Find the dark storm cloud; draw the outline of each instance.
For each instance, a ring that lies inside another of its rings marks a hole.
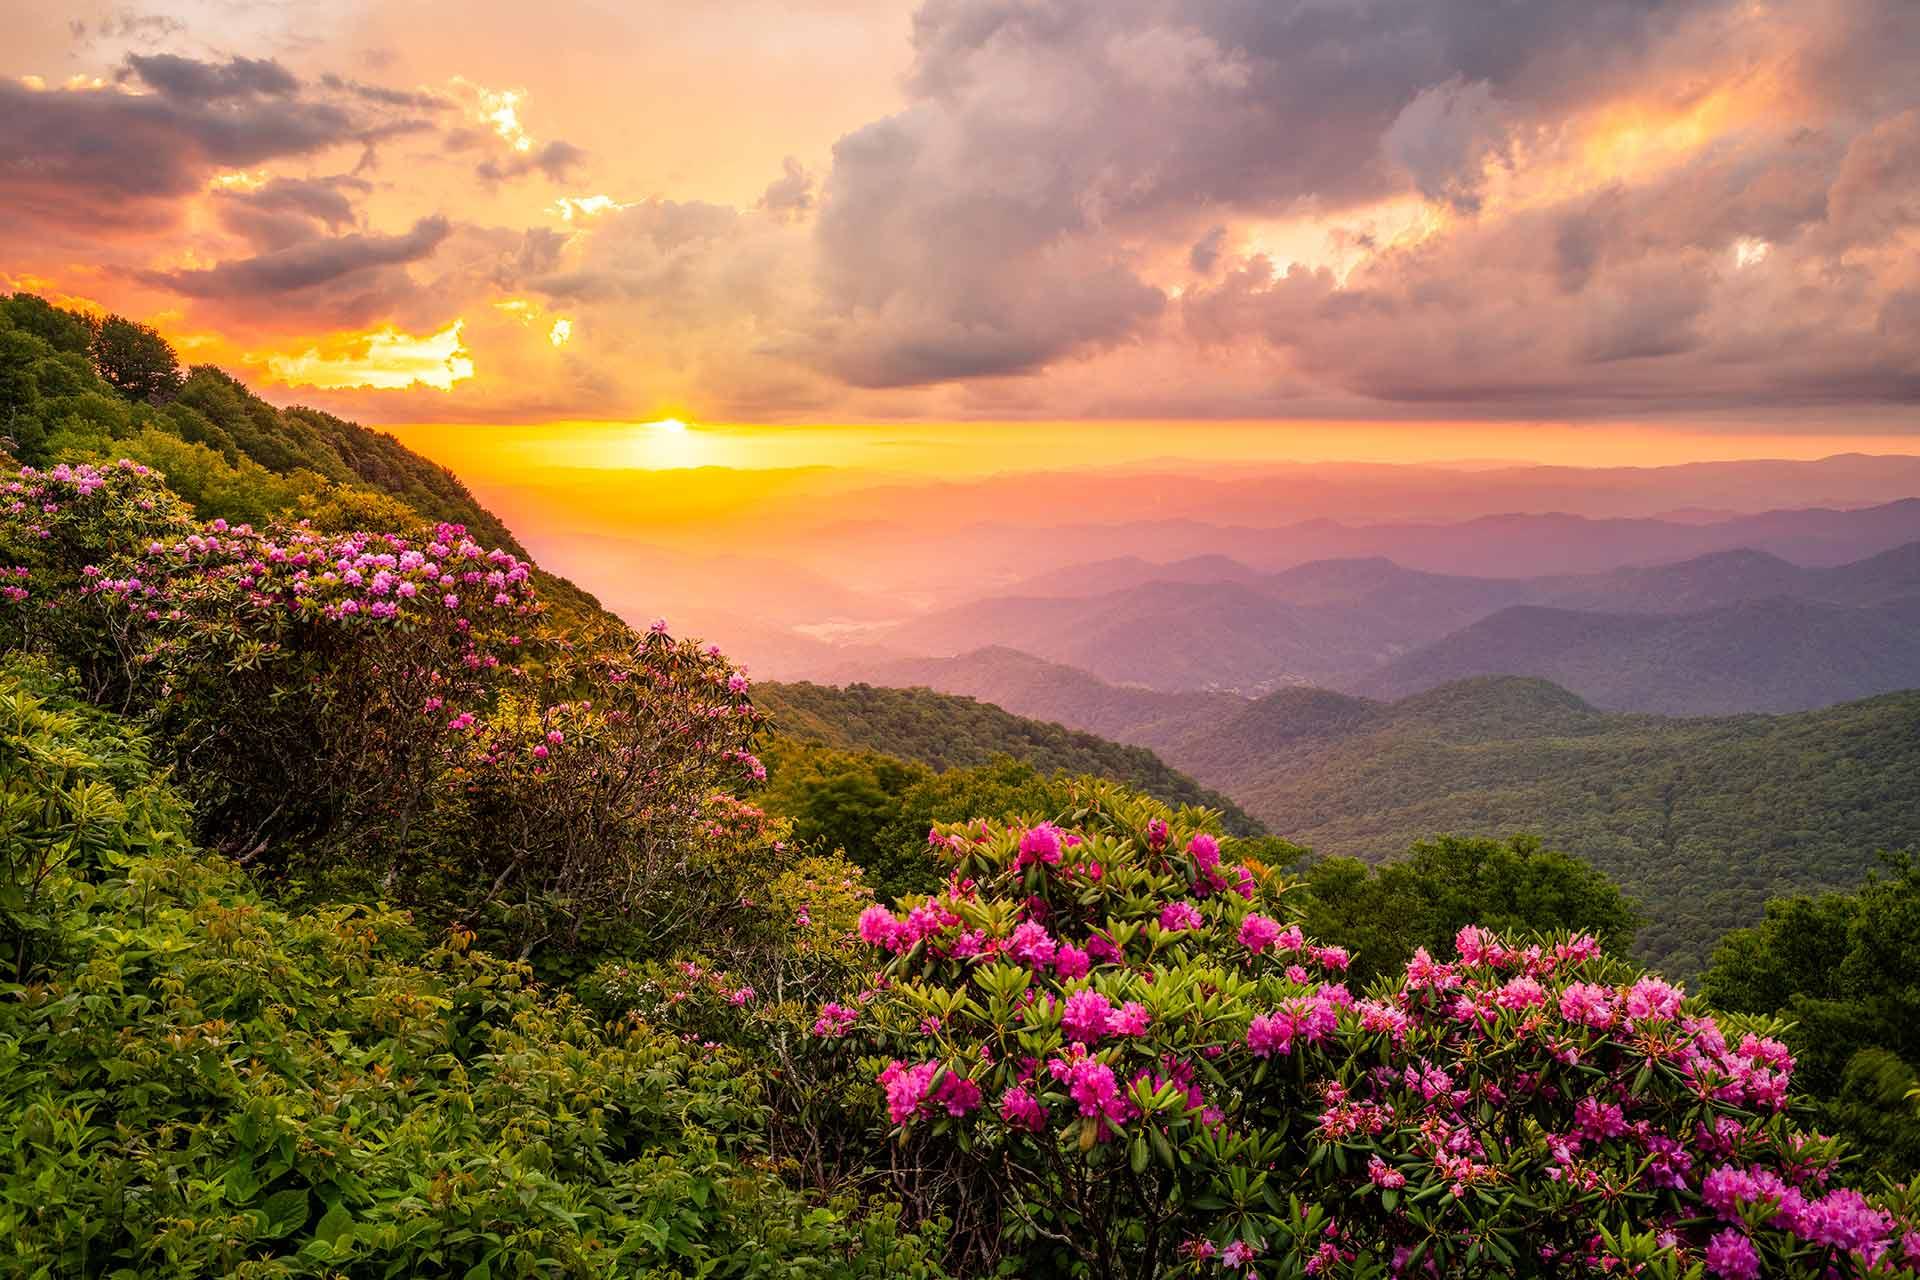
[[[802,350],[813,365],[855,385],[883,387],[1031,372],[1128,341],[1184,340],[1223,350],[1253,335],[1273,344],[1276,386],[1306,378],[1336,394],[1417,403],[1559,408],[1727,404],[1909,395],[1920,360],[1907,335],[1920,269],[1898,239],[1920,218],[1919,7],[1907,0],[1546,0],[1525,4],[1367,0],[926,0],[916,17],[910,106],[839,141],[816,223],[824,306]],[[1623,101],[1678,115],[1723,92],[1782,105],[1772,117],[1715,131],[1676,162],[1610,176],[1581,171],[1583,114]],[[1173,326],[1148,264],[1182,255],[1195,275],[1214,277],[1235,219],[1313,218],[1355,266],[1349,276],[1245,262],[1179,301]],[[1350,213],[1415,194],[1449,214],[1441,231],[1414,247],[1384,248]],[[1570,191],[1543,204],[1489,207],[1488,174],[1523,183],[1556,162]]]
[[[1618,88],[1679,25],[1732,0],[1548,0],[1496,7],[1474,0],[1246,3],[1242,0],[927,0],[915,18],[914,104],[838,143],[817,226],[831,321],[822,328],[818,362],[857,383],[890,385],[1023,370],[1124,339],[1160,312],[1161,296],[1131,268],[1122,247],[1129,237],[1205,234],[1197,211],[1332,212],[1413,187],[1471,210],[1483,161],[1506,145],[1509,133]],[[944,342],[968,353],[947,362],[933,348]]]
[[[356,220],[352,196],[368,193],[372,185],[363,180],[342,175],[315,179],[274,178],[258,188],[221,190],[214,193],[214,206],[223,225],[261,250],[278,250],[334,232]]]
[[[165,96],[182,102],[201,103],[256,96],[289,97],[300,90],[300,81],[273,60],[234,57],[223,63],[209,63],[173,54],[135,55],[129,55],[118,77],[121,81],[136,80]]]
[[[271,297],[328,285],[378,269],[420,261],[434,252],[452,229],[443,216],[419,220],[411,230],[403,235],[355,234],[307,241],[258,256],[224,262],[207,269],[141,274],[144,281],[199,299],[241,299]]]

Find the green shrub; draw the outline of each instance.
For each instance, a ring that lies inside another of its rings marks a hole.
[[[50,893],[64,903],[64,954],[25,984],[0,988],[0,1272],[26,1276],[584,1276],[869,1277],[933,1275],[938,1233],[903,1231],[891,1207],[805,1198],[782,1181],[768,1150],[765,1080],[751,1061],[631,1018],[611,1025],[572,999],[544,994],[527,966],[480,953],[464,931],[429,940],[403,912],[350,904],[293,914],[262,900],[232,864],[191,851],[175,829],[154,837],[130,823],[49,872]],[[42,755],[98,753],[97,772],[159,826],[180,814],[125,733],[71,702],[30,693],[15,672],[0,678],[0,698],[42,697],[34,732]],[[66,782],[40,771],[9,777],[9,796],[58,808]]]

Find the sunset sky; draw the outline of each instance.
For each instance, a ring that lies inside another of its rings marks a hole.
[[[385,424],[717,423],[819,428],[774,440],[707,430],[567,436],[629,449],[633,465],[794,465],[820,459],[965,469],[971,422],[1064,424],[1023,438],[1043,455],[1093,449],[1082,423],[1160,424],[1108,433],[1115,461],[1184,452],[1223,459],[1284,446],[1306,457],[1530,457],[1594,461],[1915,449],[1920,412],[1920,5],[1903,0],[716,0],[692,4],[477,0],[0,0],[0,283],[152,321],[194,361],[225,365],[267,395]],[[405,432],[447,461],[534,438],[433,426]],[[855,423],[927,425],[903,453],[883,434],[824,430]],[[1262,438],[1227,423],[1281,423]]]

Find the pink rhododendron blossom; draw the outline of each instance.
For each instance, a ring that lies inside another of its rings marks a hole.
[[[1533,1007],[1544,1007],[1547,1002],[1547,995],[1541,984],[1533,978],[1524,975],[1511,979],[1496,992],[1495,999],[1499,1007],[1510,1010],[1522,1010]]]
[[[1063,846],[1060,831],[1051,824],[1044,823],[1026,831],[1020,840],[1017,866],[1024,867],[1037,862],[1049,865],[1057,865],[1061,859]]]
[[[1213,836],[1202,833],[1192,837],[1188,843],[1187,850],[1203,873],[1212,871],[1222,861],[1218,842]]]
[[[1560,994],[1559,1012],[1567,1021],[1597,1029],[1604,1029],[1611,1026],[1615,1019],[1614,995],[1610,988],[1591,983],[1572,983]]]
[[[1200,911],[1194,904],[1184,901],[1178,901],[1169,904],[1162,909],[1158,922],[1161,928],[1170,931],[1183,931],[1197,929],[1203,926],[1204,919]]]
[[[1241,1240],[1231,1241],[1221,1252],[1220,1257],[1222,1266],[1235,1269],[1248,1267],[1257,1255],[1255,1247]]]
[[[1061,1023],[1062,1031],[1070,1039],[1088,1045],[1098,1042],[1107,1032],[1109,1021],[1115,1010],[1109,998],[1093,990],[1081,990],[1067,997]]]
[[[934,1077],[940,1069],[939,1062],[927,1061],[911,1067],[895,1059],[879,1074],[878,1081],[885,1091],[890,1116],[894,1124],[903,1125],[919,1113],[928,1096]]]
[[[1240,943],[1257,954],[1266,951],[1281,934],[1281,926],[1270,918],[1256,912],[1247,915],[1242,921],[1238,934]]]
[[[1108,1020],[1108,1032],[1118,1036],[1140,1036],[1145,1034],[1151,1021],[1148,1011],[1144,1005],[1136,1001],[1126,1001]]]
[[[952,1117],[962,1117],[977,1109],[981,1101],[981,1090],[973,1080],[949,1072],[943,1076],[933,1092],[933,1100]]]
[[[1067,1063],[1057,1061],[1051,1065],[1056,1076],[1065,1076],[1069,1095],[1077,1105],[1081,1116],[1099,1121],[1098,1131],[1103,1139],[1134,1116],[1134,1110],[1121,1094],[1115,1077],[1110,1067],[1094,1059],[1080,1058]]]
[[[1091,964],[1088,951],[1065,944],[1056,947],[1053,959],[1054,970],[1062,980],[1072,980],[1086,976],[1090,970]]]
[[[999,1110],[1002,1119],[1011,1126],[1034,1133],[1045,1131],[1049,1115],[1044,1106],[1036,1100],[1026,1088],[1020,1085],[1014,1085],[1007,1088],[1001,1095]]]
[[[1625,1010],[1627,1018],[1635,1023],[1652,1019],[1673,1019],[1679,1015],[1685,997],[1682,991],[1657,977],[1648,975],[1637,980],[1629,990],[1625,1002]]]
[[[1384,1162],[1378,1155],[1371,1155],[1369,1159],[1367,1171],[1371,1184],[1384,1189],[1397,1189],[1403,1187],[1406,1182],[1405,1175]]]
[[[1251,901],[1255,895],[1257,886],[1250,869],[1242,864],[1237,870],[1232,890],[1243,899]]]
[[[1715,1235],[1708,1245],[1704,1261],[1709,1273],[1727,1280],[1757,1280],[1761,1273],[1761,1265],[1757,1250],[1745,1234],[1729,1227]]]
[[[1248,1047],[1256,1057],[1266,1057],[1276,1054],[1284,1056],[1290,1053],[1295,1026],[1291,1017],[1283,1013],[1257,1015],[1252,1019],[1245,1037]]]
[[[822,1009],[812,1028],[812,1035],[825,1038],[839,1038],[849,1033],[859,1018],[858,1011],[830,1001]]]
[[[864,909],[858,918],[857,925],[860,938],[871,945],[897,950],[896,944],[904,932],[901,922],[885,907],[875,904]]]
[[[1034,969],[1042,968],[1052,963],[1057,949],[1057,944],[1044,927],[1033,921],[1025,921],[1015,927],[1008,940],[1007,952],[1016,959]]]

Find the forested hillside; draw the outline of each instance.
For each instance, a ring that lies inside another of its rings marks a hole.
[[[1397,856],[1415,840],[1439,832],[1490,835],[1532,832],[1615,877],[1647,909],[1637,953],[1673,972],[1698,972],[1722,932],[1757,920],[1764,900],[1779,893],[1855,886],[1871,867],[1877,850],[1919,847],[1920,692],[1900,693],[1794,715],[1683,719],[1604,713],[1546,681],[1492,677],[1455,683],[1387,706],[1318,692],[1286,691],[1250,705],[1237,718],[1168,752],[1169,758],[1237,797],[1277,832],[1321,852],[1378,860]]]
[[[1418,839],[1442,833],[1500,836],[1532,831],[1617,877],[1649,909],[1638,952],[1678,972],[1697,972],[1722,931],[1753,922],[1770,894],[1855,885],[1880,849],[1920,847],[1920,812],[1910,779],[1920,776],[1920,693],[1899,693],[1792,715],[1687,719],[1606,712],[1544,680],[1490,677],[1455,683],[1390,704],[1320,689],[1291,687],[1252,701],[1225,694],[1167,693],[1112,685],[1079,671],[1007,649],[989,649],[951,659],[895,663],[882,669],[889,679],[946,689],[1155,749],[1163,760],[1236,800],[1271,830],[1323,854],[1379,861],[1399,856]]]
[[[1117,779],[1173,805],[1199,805],[1222,810],[1231,830],[1244,835],[1261,829],[1235,802],[1169,767],[1148,748],[1123,745],[1089,733],[1014,715],[992,704],[924,689],[899,689],[859,684],[837,687],[801,682],[758,686],[758,705],[768,713],[777,732],[802,740],[838,747],[880,751],[938,768],[987,765],[995,756],[1013,757],[1044,773],[1086,774]]]

